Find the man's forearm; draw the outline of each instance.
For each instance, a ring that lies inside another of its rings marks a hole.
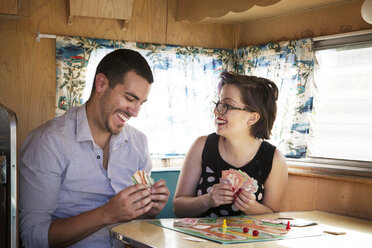
[[[95,232],[108,224],[101,206],[99,208],[85,212],[79,215],[73,217],[62,219],[57,219],[53,221],[50,227],[48,235],[49,245],[51,247],[65,247],[69,245],[73,244],[81,240]]]

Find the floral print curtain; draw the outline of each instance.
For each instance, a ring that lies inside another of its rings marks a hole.
[[[311,39],[272,43],[256,46],[250,46],[238,49],[214,49],[198,47],[189,47],[109,40],[75,37],[57,36],[56,47],[57,81],[56,116],[61,115],[71,107],[81,105],[89,98],[96,66],[102,57],[114,49],[127,48],[138,51],[146,58],[153,70],[154,80],[148,101],[143,107],[138,118],[130,119],[130,123],[146,133],[148,137],[150,150],[153,155],[157,154],[161,156],[185,154],[194,140],[201,135],[206,135],[214,131],[213,116],[209,103],[217,98],[217,86],[220,72],[224,70],[235,71],[241,74],[254,75],[268,78],[274,81],[279,88],[278,111],[272,134],[272,142],[288,157],[300,158],[306,156],[306,140],[309,128],[309,116],[312,108],[311,83],[314,60]]]
[[[172,156],[185,154],[195,139],[199,136],[208,134],[214,131],[213,114],[210,108],[209,102],[215,100],[217,95],[217,88],[220,72],[224,70],[234,70],[233,50],[227,49],[213,49],[197,47],[188,47],[132,42],[75,37],[57,36],[56,42],[57,74],[56,116],[61,115],[71,107],[82,105],[89,97],[91,90],[96,67],[101,58],[112,50],[120,48],[126,48],[138,51],[144,56],[151,66],[154,76],[154,82],[147,101],[143,106],[137,118],[132,118],[129,123],[141,130],[147,135],[149,142],[149,149],[153,155]]]
[[[260,45],[249,46],[235,50],[236,68],[237,72],[241,74],[252,75],[268,78],[275,82],[279,90],[279,98],[277,102],[278,107],[276,120],[272,131],[271,142],[277,146],[287,157],[298,158],[305,157],[307,146],[306,146],[309,129],[309,121],[312,109],[312,96],[311,87],[312,73],[314,65],[314,56],[311,38],[301,40],[293,40],[281,42],[277,42]]]

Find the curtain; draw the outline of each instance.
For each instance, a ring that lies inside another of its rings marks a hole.
[[[287,157],[298,158],[305,157],[307,148],[307,138],[309,131],[309,123],[313,100],[312,96],[311,87],[312,73],[314,65],[314,56],[311,38],[310,39],[294,40],[250,46],[238,49],[234,51],[236,62],[236,69],[239,74],[253,75],[267,78],[275,82],[279,90],[279,98],[277,102],[277,115],[272,132],[271,140]]]
[[[198,47],[190,47],[154,44],[75,37],[57,36],[56,43],[56,72],[57,76],[56,116],[61,115],[71,107],[82,105],[89,97],[91,90],[96,67],[101,58],[114,49],[125,48],[135,50],[141,53],[149,63],[154,75],[154,82],[147,101],[143,106],[137,118],[132,118],[129,123],[142,131],[147,135],[149,142],[149,148],[152,155],[173,156],[180,154],[184,155],[196,138],[201,135],[206,135],[214,131],[213,114],[210,110],[209,102],[216,99],[220,71],[234,69],[233,50],[227,49],[213,49]]]
[[[127,48],[138,51],[147,59],[154,73],[154,83],[151,90],[148,101],[143,107],[138,118],[134,118],[129,122],[145,133],[149,139],[149,149],[153,155],[170,156],[185,154],[194,140],[201,135],[206,135],[214,131],[213,114],[208,103],[217,98],[217,86],[220,72],[224,70],[235,71],[241,74],[261,76],[273,80],[279,88],[278,111],[272,134],[271,142],[279,148],[287,157],[298,158],[305,157],[307,148],[306,142],[309,129],[309,115],[312,109],[311,84],[314,59],[312,41],[308,39],[271,43],[263,45],[251,46],[233,50],[229,49],[216,49],[155,44],[74,37],[58,36],[56,41],[57,79],[56,116],[62,114],[71,107],[81,105],[89,98],[96,66],[102,57],[114,49]]]

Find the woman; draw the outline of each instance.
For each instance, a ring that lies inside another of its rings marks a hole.
[[[278,92],[276,85],[270,80],[253,76],[238,75],[230,72],[222,72],[221,77],[221,82],[219,86],[219,100],[214,106],[216,133],[200,137],[194,142],[187,155],[180,175],[173,203],[174,211],[177,217],[211,217],[270,213],[279,211],[282,197],[287,185],[288,175],[286,162],[284,157],[280,151],[264,140],[269,138],[276,114],[276,103]],[[255,194],[242,190],[234,197],[234,190],[231,185],[220,181],[222,170],[228,170],[233,169],[244,171],[252,178],[257,181],[258,189]]]

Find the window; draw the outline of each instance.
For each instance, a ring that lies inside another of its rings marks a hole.
[[[313,110],[310,123],[307,156],[312,162],[325,163],[334,168],[342,166],[342,169],[367,172],[372,172],[372,136],[372,34],[365,34],[356,36],[314,41],[314,48],[316,61],[314,69],[313,92]]]
[[[150,155],[154,158],[182,158],[191,146],[197,137],[214,132],[213,112],[210,107],[210,102],[217,99],[217,87],[219,80],[219,74],[227,65],[220,57],[219,51],[223,54],[224,50],[217,50],[212,55],[205,52],[200,53],[196,52],[188,54],[184,51],[188,48],[179,47],[177,51],[172,46],[166,51],[162,51],[155,54],[151,57],[148,51],[138,50],[149,62],[153,72],[154,80],[147,102],[143,105],[137,118],[131,118],[128,123],[145,133],[148,138]],[[87,72],[85,78],[86,85],[82,97],[82,102],[84,102],[89,98],[96,68],[99,62],[105,55],[113,50],[112,48],[102,48],[92,51],[87,68]],[[224,56],[229,58],[229,53]]]
[[[201,135],[206,135],[214,131],[213,116],[208,103],[216,97],[216,88],[220,72],[238,67],[240,73],[266,77],[280,84],[280,89],[277,120],[274,124],[272,141],[287,157],[291,164],[329,168],[366,172],[372,177],[372,94],[372,32],[368,33],[347,35],[341,38],[328,37],[315,39],[314,43],[309,39],[268,44],[264,46],[251,46],[235,50],[199,48],[82,38],[64,37],[57,37],[56,49],[57,57],[57,81],[56,114],[63,113],[70,106],[82,104],[89,95],[95,69],[99,60],[112,49],[122,47],[138,50],[151,63],[155,81],[149,96],[149,100],[143,107],[138,118],[129,121],[148,136],[150,153],[164,160],[168,157],[183,157],[194,140]],[[86,92],[81,92],[83,83],[87,81]],[[317,63],[313,71],[314,58],[313,44]],[[278,145],[273,142],[279,140]]]

